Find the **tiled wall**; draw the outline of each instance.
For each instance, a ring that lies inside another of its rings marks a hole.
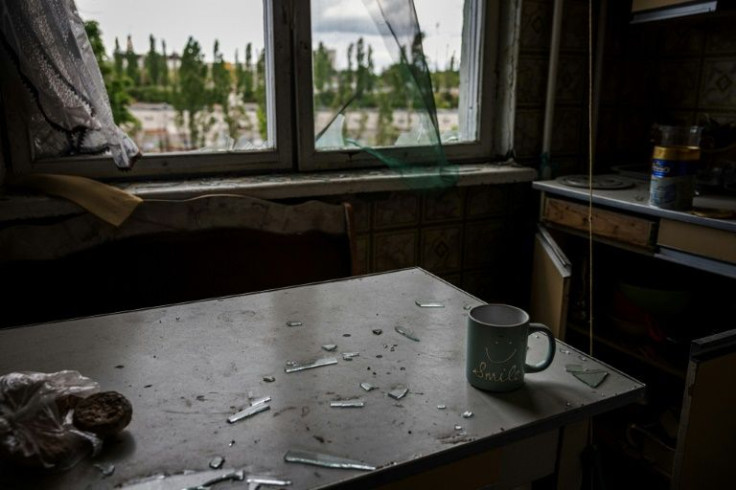
[[[412,191],[353,195],[338,198],[352,203],[355,211],[359,273],[379,272],[414,266],[420,266],[486,301],[500,301],[522,304],[527,300],[526,284],[529,278],[530,225],[533,221],[533,211],[530,207],[532,190],[529,183],[454,188],[440,193],[417,193]]]

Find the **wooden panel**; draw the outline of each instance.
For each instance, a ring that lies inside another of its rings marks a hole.
[[[719,260],[736,263],[736,233],[711,228],[684,222],[662,219],[660,225],[657,241],[658,245],[675,249]]]
[[[655,223],[652,221],[601,209],[593,208],[592,213],[592,226],[594,235],[641,247],[652,247]],[[588,228],[589,212],[587,206],[553,198],[546,198],[542,218],[550,222],[587,232]]]
[[[545,246],[541,237],[538,233],[535,238],[532,275],[531,282],[531,294],[530,311],[531,321],[543,323],[549,327],[556,338],[564,339],[567,313],[569,282],[570,273],[557,264],[553,255]]]
[[[707,361],[691,362],[688,374],[688,387],[683,406],[674,474],[673,489],[712,489],[731,488],[736,477],[736,468],[734,464],[736,452],[736,392],[733,388],[736,384],[736,353],[730,353]]]

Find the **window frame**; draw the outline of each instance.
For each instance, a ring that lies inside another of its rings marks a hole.
[[[133,170],[120,173],[109,156],[85,156],[34,160],[28,129],[21,115],[23,109],[16,97],[3,96],[9,163],[8,174],[46,173],[69,174],[110,181],[121,180],[125,181],[194,178],[214,175],[279,173],[384,167],[383,163],[360,149],[317,151],[314,146],[313,96],[312,87],[311,0],[264,0],[264,40],[267,54],[269,85],[273,90],[268,93],[269,134],[274,140],[274,149],[236,152],[174,152],[163,154],[147,154],[137,162]],[[516,70],[518,54],[521,0],[465,0],[465,15],[474,15],[472,24],[464,23],[462,36],[477,47],[462,51],[461,57],[476,56],[479,63],[461,62],[461,80],[472,81],[461,89],[478,95],[477,118],[471,113],[459,114],[468,121],[477,121],[478,141],[444,145],[445,154],[452,163],[482,163],[505,159],[513,147]],[[427,147],[397,147],[380,149],[387,156],[411,163],[432,164],[427,159]]]

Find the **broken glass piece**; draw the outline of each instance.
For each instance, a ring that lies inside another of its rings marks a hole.
[[[376,387],[371,384],[366,382],[362,382],[361,384],[360,382],[360,387],[364,390],[368,392],[372,391]]]
[[[415,304],[420,307],[423,308],[444,308],[444,304],[434,301],[425,301],[415,300]]]
[[[324,467],[344,469],[353,469],[371,471],[376,469],[376,467],[362,462],[345,458],[309,451],[289,450],[284,457],[286,462],[309,464]]]
[[[99,464],[94,464],[94,467],[98,469],[101,473],[104,479],[105,478],[110,476],[113,475],[113,474],[115,470],[115,466],[113,464],[109,463],[97,463]]]
[[[287,321],[286,324],[287,326],[292,327],[302,326],[304,324],[300,321]]]
[[[438,406],[437,404],[437,409],[441,410],[445,410],[446,409],[446,405],[444,404],[439,404]]]
[[[465,418],[470,418],[474,415],[472,411],[466,411],[462,413],[462,417]]]
[[[346,353],[342,353],[343,360],[352,360],[352,358],[359,356],[359,352],[344,352]]]
[[[222,475],[213,479],[207,481],[195,487],[189,487],[183,490],[206,490],[213,485],[228,481],[243,481],[245,478],[245,474],[243,470],[237,470],[239,471],[230,472]]]
[[[265,376],[261,379],[266,382],[274,382],[276,377],[268,375],[270,376]]]
[[[460,431],[462,430],[462,426],[460,425],[455,425],[454,428],[456,431]]]
[[[270,409],[270,405],[264,403],[259,405],[249,407],[227,418],[228,423],[232,424],[250,417],[261,412],[266,411]]]
[[[221,456],[217,456],[213,458],[212,458],[209,463],[209,467],[213,469],[219,469],[223,466],[224,462],[224,458],[220,457]]]
[[[326,351],[331,352],[336,350],[337,346],[336,344],[324,344],[323,346],[322,344],[322,349],[324,349]]]
[[[408,392],[408,388],[401,386],[397,387],[388,393],[388,397],[389,396],[397,400],[399,400],[403,398]]]
[[[342,400],[332,401],[330,404],[331,407],[336,408],[362,408],[365,406],[365,402],[360,399],[352,399],[348,400]]]
[[[608,376],[609,372],[602,370],[588,370],[590,371],[585,371],[571,372],[575,377],[587,385],[593,388],[597,388],[604,380]]]
[[[286,373],[291,373],[305,370],[319,367],[337,364],[337,359],[333,357],[323,358],[318,359],[299,362],[296,362],[292,365],[284,369]]]
[[[473,306],[469,304],[465,304],[463,307],[463,309],[467,311],[467,310],[471,310],[473,307]]]
[[[372,333],[376,335],[381,335],[383,332],[383,330],[379,328],[377,328],[372,330]]]
[[[270,396],[266,396],[251,401],[251,406],[257,406],[271,401],[271,397]]]
[[[567,355],[571,354],[571,351],[567,349],[561,348],[560,347],[559,352]]]
[[[396,326],[395,329],[396,332],[414,341],[419,341],[419,339],[414,333],[411,329],[404,327],[400,326]]]
[[[580,357],[579,355],[579,359],[584,362],[586,362],[588,359],[585,357],[581,355]]]
[[[261,485],[266,486],[289,486],[293,483],[288,480],[281,480],[273,478],[267,477],[253,476],[249,476],[246,481],[248,485],[248,490],[257,490]]]

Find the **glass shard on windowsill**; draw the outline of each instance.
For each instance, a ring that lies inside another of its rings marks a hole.
[[[576,364],[566,364],[566,371],[570,373],[585,384],[593,388],[596,388],[605,380],[609,373],[607,371],[600,369],[590,369],[584,368],[580,365]]]
[[[418,342],[420,341],[418,337],[416,336],[412,330],[406,327],[398,326],[396,326],[395,329],[396,332],[411,340]]]
[[[330,407],[337,408],[363,408],[365,405],[365,401],[360,399],[350,399],[348,400],[338,400],[330,402]]]
[[[323,467],[343,469],[352,469],[369,471],[376,470],[375,466],[359,461],[311,451],[288,450],[283,459],[288,462],[308,464]]]
[[[291,373],[325,366],[337,364],[337,359],[333,357],[326,358],[317,359],[298,362],[293,362],[287,363],[287,367],[285,369],[285,373]]]
[[[249,407],[227,418],[228,423],[232,424],[245,419],[253,416],[261,412],[266,411],[270,409],[270,405],[264,403]]]

